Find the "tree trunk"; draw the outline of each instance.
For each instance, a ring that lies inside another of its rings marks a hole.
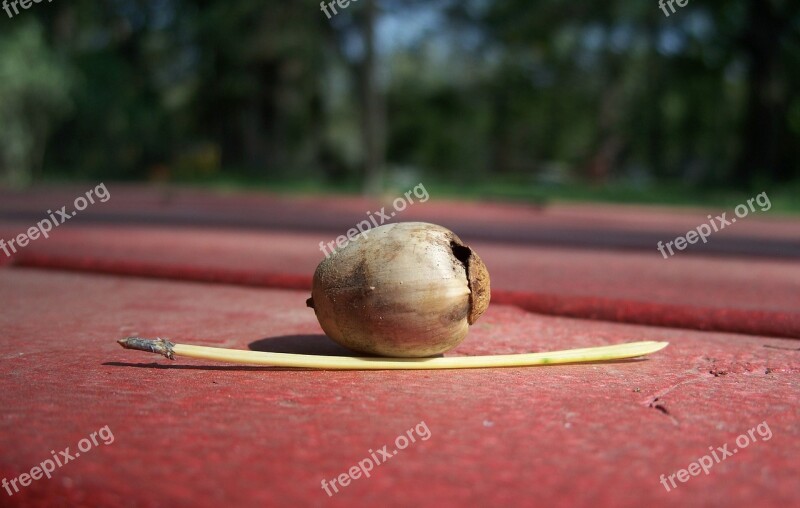
[[[362,139],[364,154],[364,167],[365,171],[364,192],[370,195],[377,195],[381,192],[383,185],[385,139],[384,124],[385,116],[378,85],[376,81],[375,26],[377,14],[376,0],[366,0],[365,13],[363,20],[363,33],[365,52],[361,68],[362,94]]]
[[[781,166],[778,140],[782,138],[781,119],[782,112],[786,110],[785,93],[779,82],[780,37],[787,25],[780,14],[776,12],[773,2],[760,0],[749,0],[748,15],[749,24],[742,39],[742,44],[749,61],[746,110],[741,132],[742,151],[734,171],[734,184],[747,189],[753,182],[754,178],[759,172],[769,181],[780,181],[788,178],[787,168]]]

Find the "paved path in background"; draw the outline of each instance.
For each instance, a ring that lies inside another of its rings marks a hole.
[[[669,241],[708,221],[707,215],[715,216],[727,212],[728,219],[733,218],[733,208],[680,210],[655,207],[611,205],[554,205],[548,206],[438,200],[432,198],[425,203],[417,202],[395,216],[397,221],[432,220],[462,234],[469,241],[485,240],[497,243],[588,248],[595,250],[632,250],[654,253],[658,241]],[[258,193],[219,193],[182,189],[161,189],[110,184],[111,199],[105,203],[91,206],[80,213],[80,223],[140,224],[276,231],[324,233],[323,238],[334,238],[381,209],[388,214],[393,210],[392,202],[401,192],[382,201],[355,197],[283,197]],[[679,255],[695,254],[800,259],[800,221],[761,211],[756,206],[756,211],[714,234],[707,244],[698,243]],[[0,220],[17,220],[29,225],[47,216],[44,211],[66,205],[88,190],[88,186],[38,190],[20,194],[0,193]]]

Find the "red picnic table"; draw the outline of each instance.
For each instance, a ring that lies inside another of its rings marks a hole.
[[[715,211],[603,205],[536,206],[432,200],[408,207],[395,220],[435,222],[453,230],[482,256],[492,276],[493,303],[452,356],[536,352],[646,340],[669,341],[670,347],[644,359],[578,365],[445,371],[336,371],[237,366],[180,358],[176,360],[121,349],[114,340],[131,335],[168,338],[174,342],[252,350],[327,355],[351,354],[324,336],[312,311],[305,306],[313,270],[323,257],[318,244],[333,240],[386,202],[350,197],[294,197],[107,184],[111,199],[86,208],[63,224],[9,256],[0,252],[0,368],[3,376],[0,473],[2,506],[792,506],[800,504],[800,408],[800,221],[764,213],[751,216],[666,260],[655,245],[687,232]],[[76,186],[0,193],[0,239],[13,238],[85,190]]]

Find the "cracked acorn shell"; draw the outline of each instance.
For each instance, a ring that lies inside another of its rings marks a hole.
[[[319,264],[313,278],[312,296],[306,303],[313,308],[323,331],[337,343],[356,351],[392,357],[424,357],[440,354],[457,346],[466,336],[469,328],[487,308],[490,300],[490,281],[488,271],[480,258],[451,231],[438,225],[419,222],[406,222],[381,226],[356,235],[351,242],[333,253]]]

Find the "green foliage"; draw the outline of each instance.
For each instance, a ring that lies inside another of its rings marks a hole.
[[[543,0],[379,0],[379,78],[385,130],[386,166],[420,178],[457,180],[481,189],[487,181],[516,182],[506,187],[534,200],[535,188],[545,182],[573,188],[647,189],[678,182],[704,193],[719,187],[765,190],[800,178],[800,6],[788,0],[727,0],[716,3],[693,2],[666,18],[656,3]],[[317,3],[252,0],[77,0],[51,4],[4,23],[0,38],[0,161],[5,179],[20,183],[40,174],[98,178],[257,182],[315,181],[349,188],[363,173],[365,156],[363,132],[363,0],[328,20]]]
[[[24,186],[34,177],[33,172],[41,168],[41,156],[52,125],[70,111],[71,103],[68,92],[72,81],[68,66],[62,60],[45,42],[40,24],[34,21],[18,20],[13,29],[0,34],[0,135],[0,181],[13,186]]]

